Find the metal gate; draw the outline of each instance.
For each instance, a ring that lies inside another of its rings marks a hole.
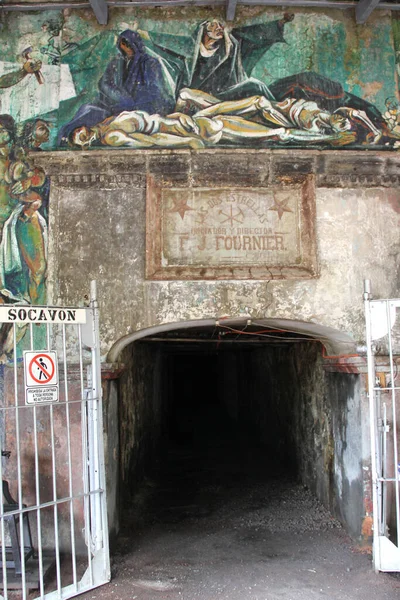
[[[400,443],[400,358],[400,299],[371,300],[370,284],[367,279],[364,291],[367,340],[368,372],[368,385],[370,412],[372,493],[373,497],[373,558],[375,571],[400,571],[400,457],[399,453]]]
[[[11,590],[19,590],[23,600],[32,592],[40,599],[66,599],[110,581],[110,574],[104,465],[98,312],[93,283],[90,308],[70,308],[6,305],[0,307],[2,359],[0,386],[0,422],[2,458],[0,462],[0,473],[3,484],[3,500],[1,504],[0,520],[2,588],[0,593],[6,600]]]

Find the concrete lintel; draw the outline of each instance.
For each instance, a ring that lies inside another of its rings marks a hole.
[[[126,365],[122,363],[101,363],[101,376],[102,380],[112,380],[119,379],[126,370]]]

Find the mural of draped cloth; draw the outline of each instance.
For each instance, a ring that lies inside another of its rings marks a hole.
[[[45,304],[45,279],[47,263],[47,222],[38,210],[33,210],[31,215],[25,214],[26,204],[19,204],[13,211],[10,216],[4,224],[0,246],[0,294],[13,302],[25,302],[31,304]]]

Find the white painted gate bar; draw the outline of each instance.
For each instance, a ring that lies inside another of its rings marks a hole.
[[[96,285],[92,283],[90,308],[41,307],[6,305],[0,307],[0,334],[3,340],[2,359],[8,363],[2,366],[4,386],[0,394],[0,434],[1,450],[11,450],[11,456],[0,460],[0,479],[8,482],[13,504],[2,495],[0,506],[0,528],[2,587],[0,594],[7,600],[12,590],[19,589],[23,600],[35,589],[37,597],[43,600],[70,598],[108,582],[110,578],[103,439],[101,379]],[[14,531],[15,524],[19,538],[21,573],[17,573],[9,562],[15,562],[11,547],[10,532]],[[59,382],[51,386],[51,364],[55,355],[57,360]],[[35,555],[25,558],[31,544]],[[26,391],[27,382],[35,385]],[[31,376],[26,379],[27,368]]]
[[[370,281],[366,279],[364,290],[368,368],[368,388],[370,411],[371,455],[371,466],[373,501],[373,555],[374,567],[377,571],[400,572],[400,388],[399,384],[400,376],[400,299],[371,300]]]

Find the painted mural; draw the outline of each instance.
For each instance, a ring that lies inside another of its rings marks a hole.
[[[11,115],[4,114],[0,116],[0,230],[1,234],[0,249],[0,304],[45,304],[45,288],[47,237],[47,214],[49,187],[48,179],[41,167],[35,167],[29,155],[29,151],[38,151],[42,142],[47,141],[49,132],[47,123],[39,119],[28,121],[19,128]],[[11,335],[11,325],[3,324],[0,330],[0,363],[5,362],[12,351],[14,341]],[[23,325],[18,330],[17,337],[18,341],[23,338],[26,329]]]
[[[49,141],[50,124],[45,120],[39,118],[27,119],[19,124],[10,113],[0,114],[0,304],[44,304],[46,299],[45,290],[47,239],[47,226],[49,182],[43,169],[34,165],[32,159],[32,154],[41,150],[41,145]],[[30,76],[34,76],[38,84],[42,84],[42,75],[40,71],[40,61],[30,58],[28,47],[22,55],[23,61],[21,67],[9,70],[0,76],[0,99],[4,90],[16,89],[19,83]],[[6,362],[13,350],[14,342],[11,325],[3,324],[0,328],[0,363]],[[17,328],[17,342],[23,339],[26,329],[25,325]]]
[[[30,149],[77,149],[150,148],[267,147],[368,148],[396,149],[400,140],[400,128],[398,124],[398,95],[396,87],[397,25],[389,16],[377,19],[367,26],[355,27],[353,14],[298,11],[291,13],[259,8],[243,10],[234,24],[225,25],[218,11],[183,8],[166,14],[156,10],[114,10],[107,28],[99,26],[90,11],[71,11],[9,15],[0,34],[3,52],[0,63],[0,92],[1,112],[15,119],[21,128],[24,141]]]
[[[98,25],[90,9],[3,14],[0,31],[0,303],[45,304],[45,291],[49,180],[35,159],[40,151],[59,150],[174,148],[247,147],[397,149],[400,145],[400,121],[397,83],[400,73],[400,21],[389,13],[370,18],[367,26],[355,27],[353,13],[340,11],[318,12],[304,9],[288,12],[258,7],[242,9],[233,25],[224,23],[220,9],[183,7],[173,10],[113,9],[108,27]],[[13,350],[8,329],[0,329],[0,363]]]

